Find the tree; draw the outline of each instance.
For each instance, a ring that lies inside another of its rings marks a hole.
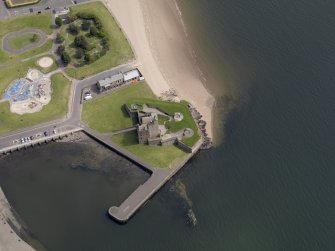
[[[61,59],[65,65],[69,64],[71,60],[71,58],[67,52],[66,51],[62,51],[64,52],[61,54]]]
[[[108,45],[108,38],[107,37],[103,37],[101,40],[101,45],[104,46]]]
[[[73,35],[77,35],[79,33],[79,29],[75,24],[71,23],[69,26],[69,28],[68,28],[70,33],[75,34]]]
[[[94,60],[93,56],[90,54],[86,52],[84,56],[84,60],[89,64],[93,62]]]
[[[78,59],[81,59],[82,58],[84,54],[82,49],[80,48],[79,47],[76,51],[74,56]]]
[[[88,31],[90,29],[91,23],[89,20],[83,20],[82,24],[81,25],[81,29],[85,31]]]
[[[97,36],[98,35],[98,31],[96,27],[95,26],[91,26],[90,29],[90,35],[93,36]]]
[[[76,37],[75,38],[74,43],[77,48],[81,48],[85,50],[89,49],[88,48],[88,43],[85,37],[83,36],[78,36]]]
[[[31,39],[32,42],[37,42],[39,37],[38,36],[36,33],[34,33]]]
[[[57,33],[56,37],[56,41],[55,39],[56,43],[60,43],[58,44],[63,43],[64,39],[64,37],[59,33]]]
[[[59,27],[61,27],[63,23],[63,21],[60,17],[56,17],[55,20],[55,24]]]
[[[57,49],[57,54],[62,55],[65,50],[65,47],[62,45],[60,45]]]

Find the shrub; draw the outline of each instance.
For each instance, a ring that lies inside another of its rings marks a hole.
[[[74,44],[77,48],[88,49],[88,43],[85,37],[83,36],[77,36],[76,38],[75,36]]]
[[[59,33],[57,33],[55,41],[57,42],[55,43],[60,43],[58,44],[63,43],[64,39],[64,37]]]
[[[96,27],[95,26],[91,26],[90,29],[90,35],[93,36],[97,36],[99,32],[98,31]]]
[[[79,33],[79,29],[75,24],[71,23],[69,26],[69,28],[68,28],[70,33],[75,34],[73,35],[77,35]]]
[[[32,42],[37,42],[38,38],[38,35],[37,34],[33,34],[32,38],[31,39]]]
[[[62,45],[60,45],[57,49],[57,54],[62,55],[65,50],[65,47]]]
[[[55,19],[55,23],[58,27],[62,26],[63,22],[63,21],[60,17],[56,17]]]
[[[70,13],[69,18],[70,23],[71,23],[78,19],[77,16]]]
[[[79,18],[84,19],[95,19],[95,15],[91,13],[85,12],[79,12],[75,15]]]
[[[81,59],[83,57],[84,53],[82,49],[78,48],[76,51],[74,56],[78,59]]]
[[[91,23],[91,22],[87,20],[83,20],[82,24],[81,25],[81,29],[85,31],[88,31],[90,29]]]
[[[71,58],[67,52],[65,51],[63,51],[62,55],[61,53],[61,58],[62,62],[66,65],[70,63],[71,59]]]
[[[86,63],[90,64],[91,63],[94,61],[94,57],[90,54],[86,52],[84,56],[84,61],[85,59]]]

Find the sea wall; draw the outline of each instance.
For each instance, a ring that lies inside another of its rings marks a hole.
[[[11,207],[6,198],[0,186],[0,244],[0,250],[12,251],[30,251],[35,250],[28,245],[25,241],[21,239],[17,233],[20,231],[21,227],[17,221],[15,217]]]

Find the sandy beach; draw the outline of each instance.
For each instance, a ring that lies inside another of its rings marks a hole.
[[[209,137],[213,137],[213,129],[212,112],[215,101],[214,97],[209,93],[200,79],[197,68],[193,59],[187,37],[184,28],[180,13],[174,1],[160,0],[104,0],[104,2],[118,22],[128,39],[132,47],[136,57],[135,65],[140,69],[154,93],[158,96],[163,92],[172,88],[177,91],[179,97],[192,103],[202,115],[207,124],[207,132]]]

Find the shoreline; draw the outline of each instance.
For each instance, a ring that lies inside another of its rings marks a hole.
[[[11,207],[5,196],[0,186],[0,219],[1,217],[0,226],[0,250],[15,250],[30,251],[35,250],[31,246],[22,239],[17,232],[20,232],[22,228],[18,221],[15,217]]]
[[[186,28],[176,1],[156,0],[158,1],[142,0],[104,0],[105,5],[114,16],[127,38],[134,52],[136,59],[134,66],[139,68],[146,78],[147,82],[157,97],[172,88],[176,91],[179,98],[189,101],[200,112],[207,124],[206,128],[209,137],[213,138],[214,134],[213,129],[213,111],[215,104],[215,99],[208,91],[200,75],[198,66],[196,62],[193,49],[190,45],[190,41],[187,34]]]

